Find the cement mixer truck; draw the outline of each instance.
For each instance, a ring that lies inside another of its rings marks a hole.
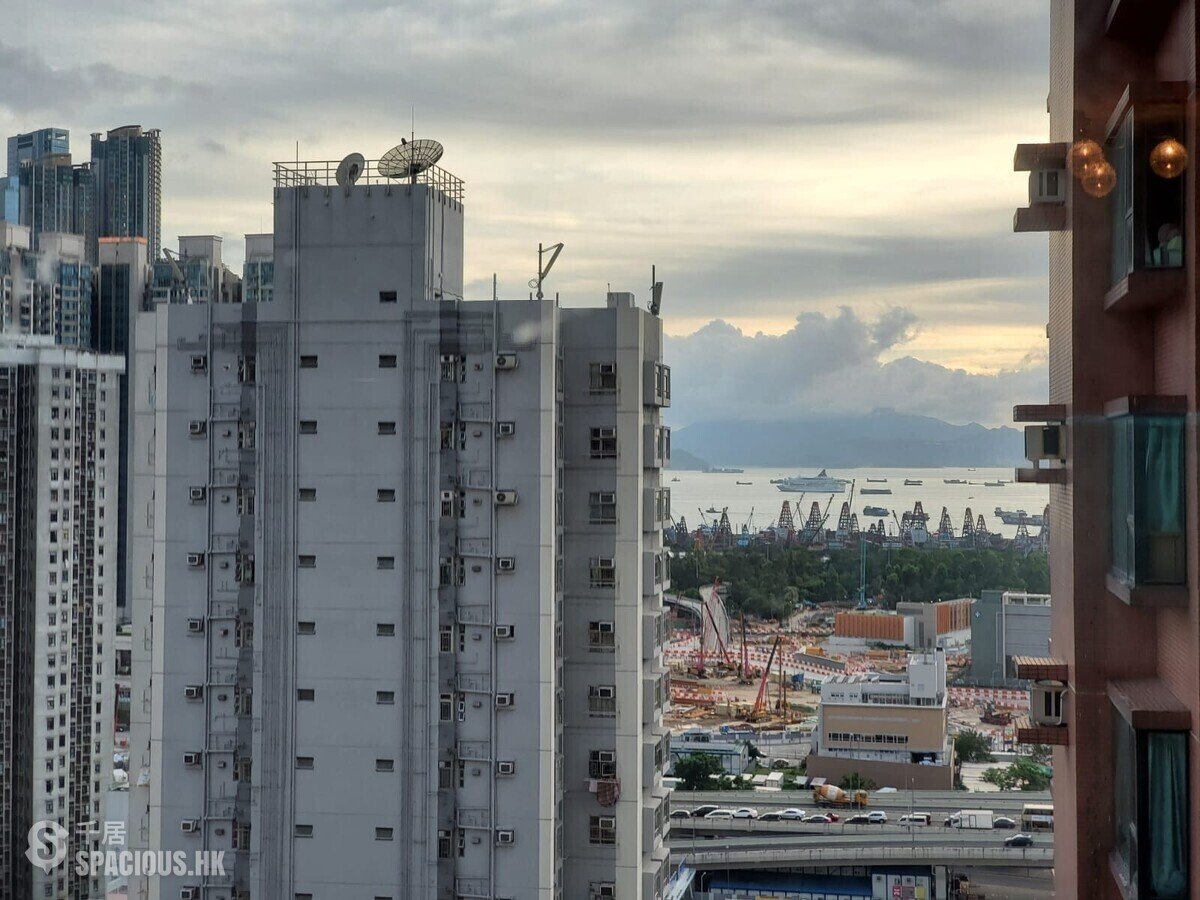
[[[814,804],[821,807],[852,808],[862,808],[868,805],[869,794],[866,790],[847,791],[834,785],[824,784],[813,789],[812,795]]]

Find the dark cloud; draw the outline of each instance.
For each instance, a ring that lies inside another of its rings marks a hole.
[[[905,309],[890,309],[874,320],[864,319],[846,307],[832,314],[807,313],[798,317],[795,325],[783,335],[746,334],[725,322],[714,321],[688,337],[667,338],[666,353],[673,370],[672,423],[678,426],[724,419],[770,419],[837,410],[863,412],[885,407],[908,413],[936,416],[950,422],[995,424],[1011,420],[1011,406],[1025,398],[1044,397],[1048,386],[1045,360],[1031,356],[1018,368],[990,374],[976,374],[905,356],[885,363],[879,356],[914,328],[916,318]]]

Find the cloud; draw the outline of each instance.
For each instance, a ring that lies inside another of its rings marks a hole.
[[[1044,397],[1047,389],[1045,357],[1031,353],[1018,366],[989,373],[974,373],[904,356],[884,362],[880,354],[906,342],[916,329],[918,319],[907,309],[892,308],[873,319],[864,319],[847,307],[830,314],[804,313],[784,335],[747,334],[723,321],[713,321],[689,336],[668,338],[664,349],[672,371],[672,405],[669,418],[674,427],[724,419],[760,420],[798,418],[814,412],[867,412],[879,408],[892,408],[901,412],[933,416],[957,424],[973,422],[990,425],[1011,422],[1011,405]]]

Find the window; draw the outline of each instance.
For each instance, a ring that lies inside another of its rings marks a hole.
[[[297,699],[300,701],[315,701],[315,689],[309,688],[299,688],[297,691]]]
[[[603,882],[589,881],[589,891],[587,900],[615,900],[616,896],[615,882]]]
[[[382,705],[390,705],[395,703],[395,695],[394,691],[376,691],[376,703]]]
[[[384,303],[397,303],[397,292],[393,290],[387,291],[379,291],[379,302]]]
[[[379,422],[377,426],[378,435],[392,435],[396,434],[396,422]]]
[[[590,715],[608,717],[616,714],[615,685],[590,685],[588,689],[588,706]]]
[[[589,816],[589,844],[601,844],[614,845],[616,841],[615,817],[603,816]]]
[[[1113,745],[1114,789],[1115,862],[1132,896],[1162,900],[1187,897],[1190,886],[1187,731],[1134,730],[1117,710],[1112,713],[1114,725]]]
[[[317,433],[317,420],[301,420],[299,423],[299,430],[301,434],[312,434]]]
[[[589,651],[596,652],[612,652],[615,648],[615,638],[614,623],[610,621],[591,621],[589,625]]]
[[[610,779],[616,777],[616,769],[615,750],[590,750],[589,755],[589,778],[598,779]]]
[[[611,524],[617,522],[616,509],[616,497],[615,492],[589,492],[589,521],[593,524]]]
[[[299,364],[301,368],[307,368],[314,369],[318,367],[318,355],[301,355]]]
[[[453,715],[453,698],[451,694],[441,694],[439,698],[439,721],[446,722],[452,721]]]
[[[316,625],[314,621],[301,621],[297,623],[298,634],[308,635],[315,634],[316,630]]]
[[[1118,415],[1109,421],[1111,441],[1111,480],[1112,569],[1128,585],[1181,585],[1186,583],[1184,419],[1182,415],[1135,415]]]
[[[299,488],[299,501],[315,501],[317,492],[315,488]]]
[[[298,558],[298,566],[302,568],[315,568],[316,563],[316,559],[315,555],[300,555]]]
[[[375,840],[380,841],[393,841],[393,829],[389,827],[375,827]]]
[[[377,623],[376,629],[376,634],[379,636],[394,636],[395,632],[395,627],[394,623]]]
[[[610,588],[615,586],[615,561],[611,558],[590,558],[590,586],[594,588]]]
[[[296,824],[294,832],[295,836],[301,838],[311,838],[313,835],[313,826],[310,824]]]
[[[615,364],[609,363],[591,363],[589,367],[590,371],[589,390],[590,394],[615,394],[617,390],[617,377]]]
[[[439,630],[439,652],[444,653],[452,652],[453,648],[453,626],[441,626]]]
[[[378,364],[380,368],[397,368],[397,356],[394,354],[380,354],[378,358]]]
[[[377,489],[377,502],[395,502],[396,494],[395,489]]]
[[[590,458],[595,459],[617,459],[617,440],[615,427],[597,427],[590,429]]]
[[[375,761],[375,771],[380,772],[394,772],[394,760],[389,758],[377,758]]]
[[[395,558],[390,556],[381,556],[377,558],[377,569],[386,570],[394,569],[395,565]]]
[[[295,765],[297,769],[314,769],[314,757],[308,756],[297,756]]]

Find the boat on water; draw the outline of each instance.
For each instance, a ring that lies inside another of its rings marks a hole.
[[[860,494],[867,495],[890,495],[892,492],[890,488],[864,488],[859,491]]]
[[[879,517],[884,517],[889,515],[890,511],[886,508],[875,506],[866,506],[863,510],[864,516]]]
[[[717,514],[721,511],[711,506],[704,512],[710,514]]]
[[[679,482],[680,478],[676,476],[671,479],[671,482]]]
[[[951,484],[958,485],[967,484],[967,481],[964,479],[943,479],[944,484]]]
[[[1003,481],[985,481],[983,486],[990,487],[1003,487],[1006,483]]]
[[[869,483],[887,483],[888,479],[886,478],[869,478],[869,477],[865,480]]]
[[[744,469],[740,468],[724,467],[710,467],[704,471],[709,474],[740,474],[744,473]]]
[[[753,482],[749,481],[736,481],[736,484],[739,485],[744,486],[748,486],[753,484]]]
[[[1003,524],[1010,525],[1018,525],[1023,520],[1027,525],[1040,526],[1044,525],[1044,516],[1040,514],[1029,515],[1025,510],[1019,509],[1015,511],[1005,510],[998,506],[994,510],[994,514],[1000,519]]]
[[[923,480],[917,479],[905,479],[904,484],[906,486],[919,486],[923,485]]]
[[[816,476],[794,476],[783,479],[776,486],[781,491],[788,492],[843,493],[850,480],[828,476],[826,469],[822,469]]]

